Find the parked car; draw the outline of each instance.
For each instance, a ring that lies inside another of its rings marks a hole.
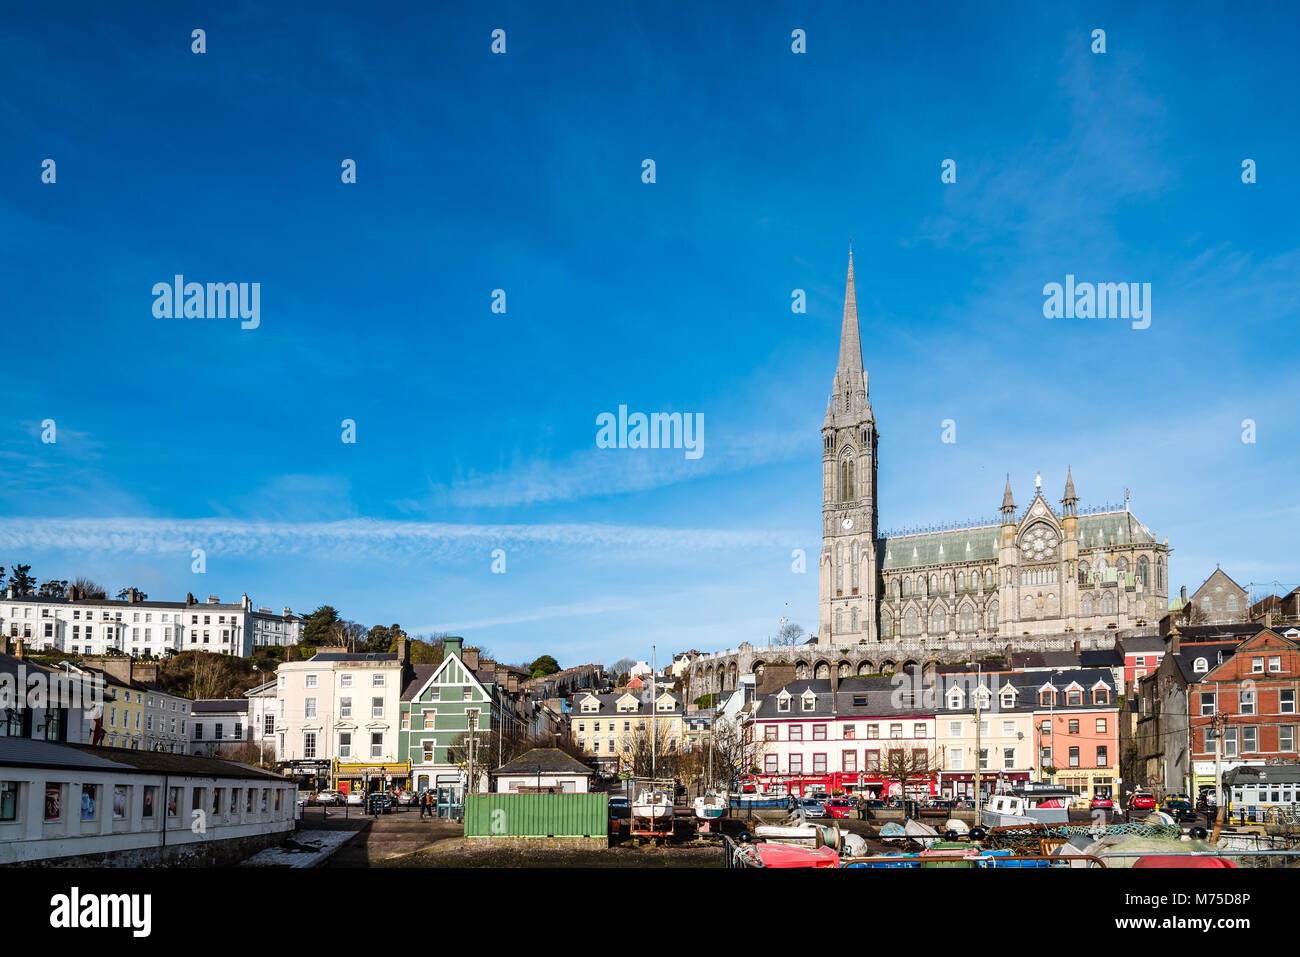
[[[793,797],[794,804],[793,813],[806,818],[823,818],[827,816],[826,809],[820,801],[807,797]]]
[[[311,792],[299,791],[297,795],[297,805],[299,809],[302,809],[309,805],[312,801],[313,796]]]
[[[357,790],[347,794],[346,799],[346,804],[350,806],[364,806],[365,802],[365,795],[363,791]]]
[[[631,810],[628,798],[624,797],[609,797],[608,804],[609,816],[611,820],[620,819],[629,819],[631,815]]]
[[[345,801],[345,796],[342,792],[335,790],[327,789],[317,793],[315,797],[315,803],[325,805],[341,805]]]
[[[1199,816],[1191,801],[1184,797],[1172,797],[1165,800],[1162,810],[1171,815],[1178,822],[1190,821],[1194,822],[1199,820]]]
[[[857,806],[854,800],[843,798],[836,798],[823,803],[823,807],[829,816],[836,819],[851,818],[856,815]]]
[[[1128,811],[1141,810],[1154,810],[1157,806],[1157,802],[1154,796],[1146,792],[1135,792],[1130,798],[1128,806]]]
[[[868,810],[876,810],[885,809],[887,805],[885,801],[880,799],[869,799],[871,798],[865,800],[865,805]]]
[[[398,792],[395,799],[395,803],[399,806],[408,807],[413,806],[417,804],[417,796],[415,792],[407,790],[407,791]]]
[[[369,795],[367,803],[367,811],[372,814],[377,813],[381,813],[388,814],[392,812],[393,802],[392,796],[389,792],[377,791]]]
[[[1090,810],[1102,810],[1113,811],[1114,807],[1114,802],[1110,797],[1096,796],[1090,800],[1089,807]]]

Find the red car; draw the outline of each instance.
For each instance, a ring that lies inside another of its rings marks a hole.
[[[833,799],[822,804],[828,816],[832,818],[851,818],[856,810],[856,802],[846,799]]]
[[[1134,794],[1130,799],[1129,806],[1129,810],[1154,810],[1157,806],[1157,802],[1154,796],[1143,792],[1139,792]]]
[[[1110,797],[1097,796],[1092,799],[1089,806],[1091,811],[1100,809],[1109,810],[1113,810],[1115,804]]]

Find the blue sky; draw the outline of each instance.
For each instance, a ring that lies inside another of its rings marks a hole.
[[[1038,470],[1055,500],[1071,463],[1084,506],[1124,501],[1172,547],[1171,582],[1195,588],[1219,563],[1240,582],[1300,582],[1300,506],[1295,502],[1300,184],[1294,6],[1175,4],[1138,12],[1123,4],[868,9],[861,4],[597,5],[474,4],[462,9],[239,3],[115,11],[95,3],[12,9],[0,39],[0,265],[8,346],[8,414],[0,425],[0,564],[29,561],[37,578],[87,576],[161,597],[216,594],[304,612],[326,601],[354,620],[460,633],[511,661],[550,652],[565,664],[765,640],[783,614],[816,630],[821,422],[837,355],[847,244],[853,238],[864,355],[880,438],[882,528],[995,516],[1008,470],[1023,505]],[[261,324],[153,317],[151,287],[179,273],[194,281],[261,282]],[[1043,285],[1078,279],[1152,283],[1152,324],[1043,318]],[[618,409],[703,413],[705,452],[596,449],[596,416]],[[791,573],[793,548],[810,554],[810,573]],[[190,572],[194,547],[207,549],[207,574]],[[207,30],[207,53],[191,54],[192,29]],[[808,291],[807,314],[790,312],[794,288]],[[507,54],[489,52],[493,29],[506,30]],[[1106,29],[1106,53],[1090,53],[1092,29]],[[807,31],[807,54],[790,52],[793,29]],[[357,161],[357,183],[340,183],[343,159]],[[1241,183],[1244,158],[1258,163],[1258,183]],[[945,158],[957,161],[957,183],[939,182]],[[43,159],[57,161],[57,183],[41,183]],[[357,421],[356,444],[339,440],[346,418]],[[57,443],[41,443],[43,420],[56,421]],[[490,311],[495,288],[506,290],[506,314]],[[657,182],[641,183],[644,158],[656,161]],[[957,422],[957,443],[939,441],[947,418]],[[495,548],[506,552],[506,574],[491,573]],[[1242,443],[1243,419],[1256,422],[1257,441]]]

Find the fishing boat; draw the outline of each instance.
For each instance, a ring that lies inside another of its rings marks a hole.
[[[1045,824],[1064,824],[1069,822],[1069,805],[1076,795],[1063,788],[1046,786],[1038,787],[1033,786],[1002,791],[993,795],[981,810],[981,824],[990,828],[1040,823]]]
[[[710,793],[696,798],[693,803],[694,816],[699,819],[710,820],[721,818],[728,809],[728,802],[725,796],[714,793]]]
[[[765,792],[755,793],[734,793],[730,795],[729,802],[732,808],[747,810],[787,810],[793,807],[793,798],[787,793]]]
[[[666,793],[657,790],[647,789],[638,793],[632,804],[632,817],[637,818],[657,819],[671,817],[673,812],[673,802]]]
[[[935,841],[939,835],[935,828],[916,820],[908,819],[903,826],[905,836],[917,842]]]

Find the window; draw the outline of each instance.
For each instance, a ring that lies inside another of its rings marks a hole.
[[[787,712],[790,710],[790,701],[788,697],[778,698],[778,711]]]
[[[1252,673],[1256,674],[1265,673],[1265,659],[1261,657],[1256,657],[1252,659]]]
[[[308,719],[315,719],[317,716],[317,699],[313,697],[304,698],[304,717]]]
[[[203,724],[196,722],[194,730],[194,740],[199,741],[203,739]]]
[[[318,676],[315,674],[305,674],[305,688],[314,688],[318,687]]]
[[[812,729],[813,732],[812,739],[822,741],[826,740],[826,725],[822,724],[815,724]]]
[[[372,675],[372,687],[381,687],[385,686],[386,680],[386,675],[381,672],[377,672]]]
[[[1067,690],[1067,706],[1078,706],[1082,705],[1082,693],[1077,689]]]
[[[867,729],[867,737],[873,739],[879,738],[880,737],[878,724],[868,724]]]
[[[352,734],[349,732],[340,732],[338,740],[338,751],[340,759],[351,758],[352,754]]]
[[[1296,714],[1296,689],[1284,689],[1279,691],[1279,712],[1283,714]]]
[[[316,758],[316,732],[303,732],[303,755],[305,759],[312,759]]]
[[[1223,756],[1234,758],[1238,756],[1237,728],[1225,728],[1223,738]]]
[[[804,711],[811,711],[815,710],[816,701],[814,697],[804,697],[802,700],[802,707]]]
[[[373,732],[371,735],[370,758],[382,758],[383,754],[383,732]]]
[[[857,773],[857,752],[853,750],[847,750],[842,752],[842,770],[846,773]]]
[[[1202,692],[1200,696],[1201,709],[1199,713],[1203,716],[1209,716],[1215,713],[1217,706],[1217,694],[1213,692]]]
[[[981,748],[979,752],[979,768],[981,771],[989,769],[989,750],[986,748]]]
[[[0,822],[12,822],[17,820],[17,813],[19,793],[19,783],[10,781],[0,781]]]
[[[825,774],[827,768],[826,753],[815,753],[813,756],[813,774]]]
[[[1278,750],[1281,752],[1293,752],[1296,750],[1295,743],[1295,726],[1279,726],[1278,730],[1279,736],[1279,746]]]
[[[939,634],[947,631],[946,616],[942,608],[936,608],[931,612],[930,627],[929,629],[932,634]]]
[[[1098,687],[1093,689],[1092,696],[1092,704],[1108,704],[1109,690],[1105,688]]]
[[[1109,764],[1108,757],[1108,750],[1107,746],[1096,746],[1096,767],[1104,767]]]
[[[1096,733],[1102,734],[1107,732],[1107,718],[1097,718],[1096,720],[1095,729]]]
[[[1069,767],[1080,767],[1080,749],[1077,747],[1069,747]]]
[[[1242,748],[1243,752],[1258,752],[1258,728],[1255,726],[1247,726],[1242,728]]]
[[[803,756],[800,754],[792,754],[789,758],[789,773],[794,774],[802,774],[803,770]]]
[[[961,735],[962,722],[958,721],[949,721],[949,737],[957,737]]]
[[[1002,767],[1007,770],[1015,768],[1015,748],[1003,748],[1003,762]]]
[[[870,772],[880,770],[881,765],[880,750],[868,750],[866,753],[866,770]]]
[[[854,740],[855,736],[855,724],[846,724],[843,728],[843,740]]]
[[[1004,708],[1011,708],[1015,706],[1015,692],[1011,689],[1005,689],[1000,695],[1000,705]]]
[[[1194,660],[1192,668],[1193,672],[1197,674],[1203,674],[1209,671],[1207,658],[1199,657]]]
[[[778,756],[774,754],[768,754],[764,756],[765,773],[771,775],[778,774]]]
[[[374,697],[372,700],[372,718],[382,718],[384,715],[384,699],[381,697]]]
[[[1079,733],[1080,723],[1078,719],[1070,719],[1068,722],[1068,733],[1072,735]]]
[[[1280,656],[1270,656],[1268,659],[1268,671],[1271,673],[1281,673],[1281,660]]]
[[[222,740],[224,736],[224,724],[221,722],[214,722],[214,738],[217,740]],[[139,712],[136,716],[137,720],[137,731],[139,727]]]
[[[1002,736],[1009,737],[1015,734],[1015,724],[1014,720],[1004,720],[1002,723]]]
[[[959,771],[963,769],[963,748],[952,747],[948,749],[949,761],[949,768]]]
[[[794,741],[803,741],[803,730],[802,725],[792,724],[790,727],[790,733],[789,740]]]
[[[890,739],[901,739],[903,736],[903,725],[900,723],[894,723],[890,725]]]
[[[913,727],[913,738],[923,738],[927,737],[926,732],[926,726],[922,723],[916,723]]]
[[[1239,710],[1242,715],[1251,715],[1255,714],[1255,692],[1251,690],[1242,689],[1239,694]]]

